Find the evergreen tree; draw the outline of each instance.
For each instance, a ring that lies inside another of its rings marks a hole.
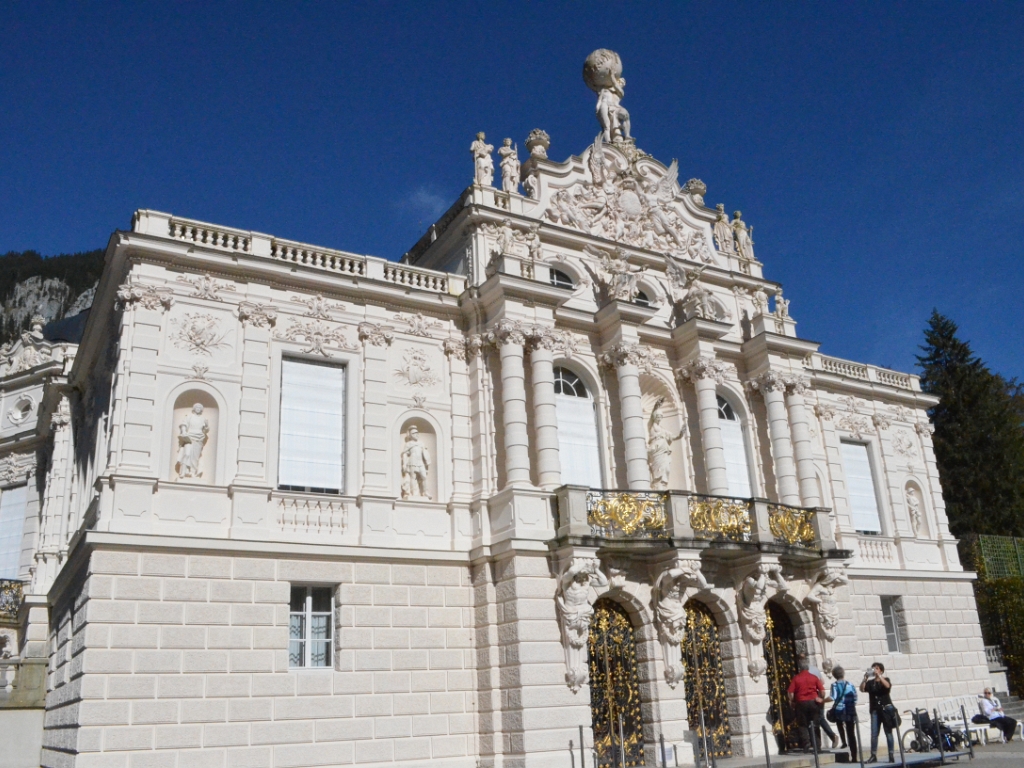
[[[940,402],[929,411],[935,430],[934,445],[951,531],[958,536],[970,533],[1024,536],[1024,393],[1018,384],[991,372],[972,351],[968,343],[957,337],[957,324],[933,309],[918,362],[922,369],[921,384],[923,390],[940,398]]]

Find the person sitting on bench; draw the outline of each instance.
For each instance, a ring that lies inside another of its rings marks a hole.
[[[1017,726],[1017,721],[1005,715],[998,699],[993,696],[991,688],[985,688],[983,697],[979,698],[979,705],[982,715],[988,719],[990,725],[1002,731],[1002,738],[1003,742],[1011,741]]]

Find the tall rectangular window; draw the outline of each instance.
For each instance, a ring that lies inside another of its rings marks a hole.
[[[900,618],[901,610],[900,596],[881,596],[880,600],[887,645],[889,653],[901,653],[903,642],[901,635],[902,630]]]
[[[289,665],[293,668],[322,668],[331,666],[332,616],[332,589],[328,587],[293,586],[291,590],[290,613]]]
[[[877,534],[882,532],[874,479],[869,458],[867,445],[860,443],[841,442],[842,465],[846,476],[848,495],[854,528],[858,531]]]
[[[344,427],[345,367],[305,362],[284,359],[282,363],[282,375],[278,485],[283,489],[322,493],[342,493],[344,489]]]
[[[0,490],[0,579],[16,579],[19,573],[28,491],[27,485]]]

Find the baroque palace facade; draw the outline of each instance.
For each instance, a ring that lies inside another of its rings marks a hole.
[[[522,165],[509,141],[499,148],[501,183],[495,187],[493,149],[482,133],[472,145],[474,182],[399,263],[142,210],[109,240],[104,272],[88,319],[33,330],[4,351],[0,440],[0,538],[7,647],[0,715],[36,746],[46,767],[407,765],[412,766],[566,766],[584,751],[587,763],[661,764],[661,742],[682,765],[701,753],[754,755],[785,748],[794,735],[783,692],[802,652],[826,672],[841,663],[855,682],[874,659],[885,663],[900,708],[980,690],[989,678],[971,586],[948,530],[926,411],[934,402],[910,375],[821,355],[817,343],[801,339],[780,285],[765,278],[743,217],[704,205],[705,185],[642,153],[631,137],[618,56],[602,49],[588,57],[583,79],[596,94],[600,136],[578,156],[551,161],[547,133],[532,131]]]

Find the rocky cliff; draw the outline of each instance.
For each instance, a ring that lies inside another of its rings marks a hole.
[[[29,327],[29,320],[36,315],[41,315],[47,322],[73,316],[90,307],[103,264],[104,250],[84,252],[45,257],[34,251],[8,252],[0,257],[0,343],[5,343],[16,338]]]

